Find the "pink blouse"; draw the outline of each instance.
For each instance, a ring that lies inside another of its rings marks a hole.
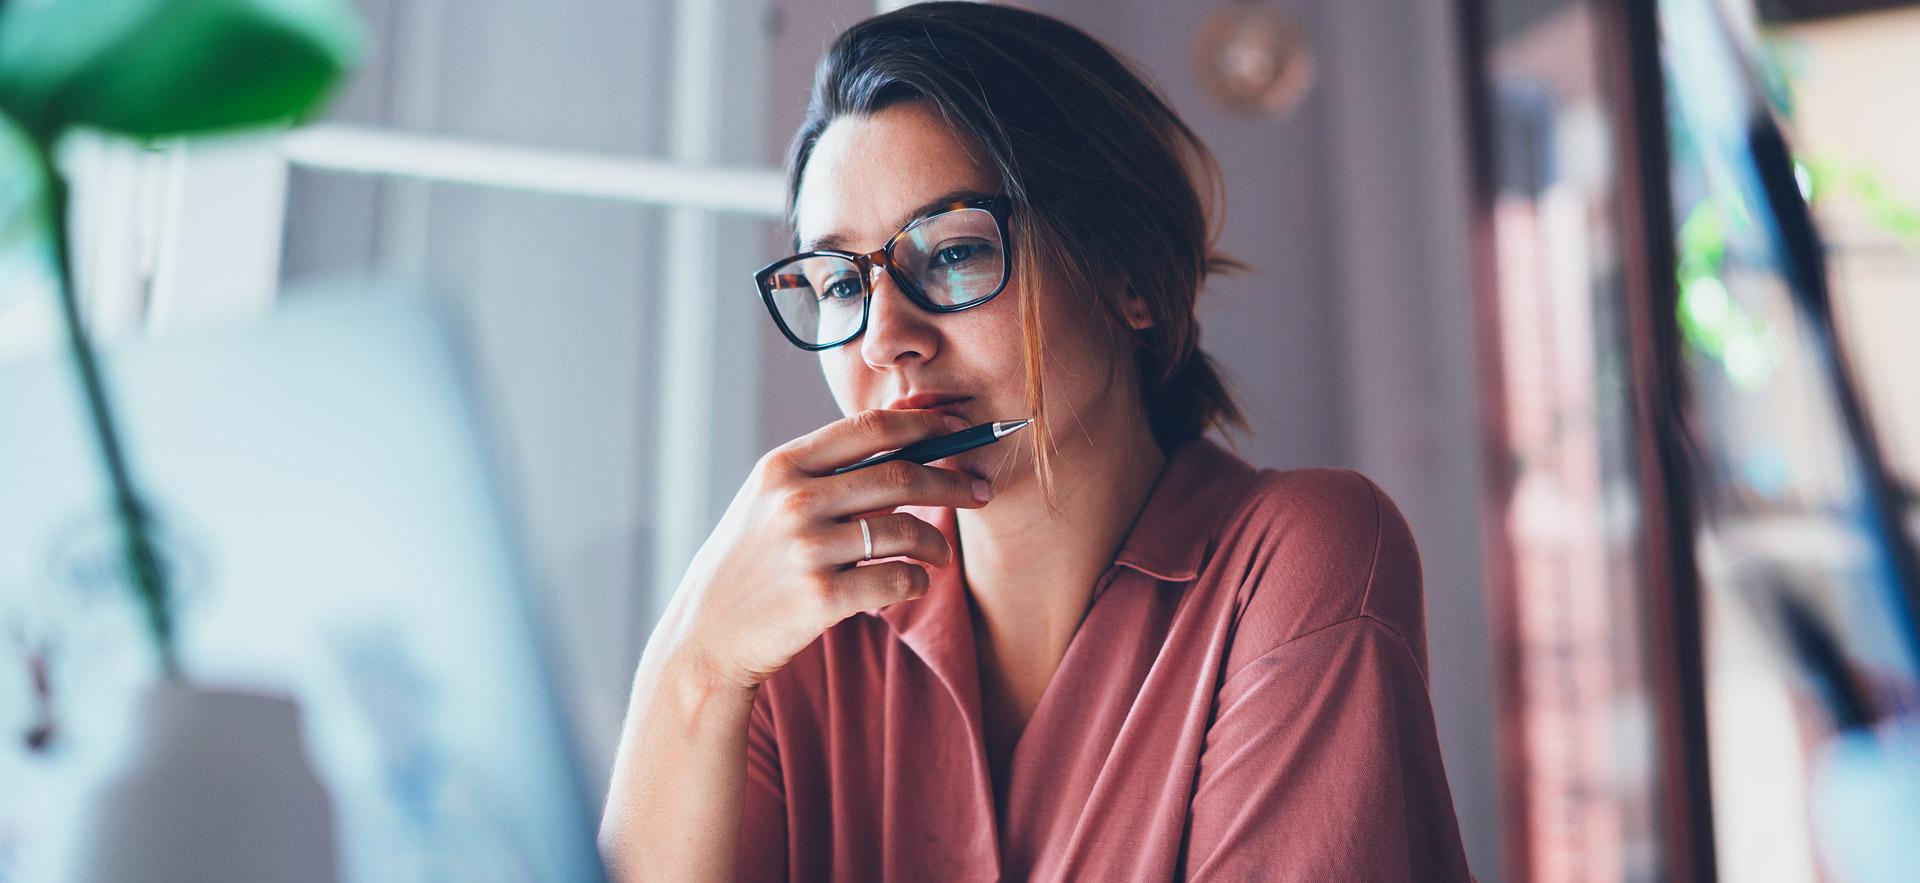
[[[927,597],[856,615],[838,623],[760,688],[752,713],[739,870],[745,880],[1467,880],[1468,873],[1440,753],[1429,696],[1420,571],[1414,541],[1400,512],[1370,480],[1345,469],[1258,470],[1203,438],[1174,452],[1116,558],[1094,588],[1092,603],[1008,760],[1005,807],[997,808],[984,743],[974,639],[960,558],[935,574]],[[959,549],[952,509],[910,509],[938,526]]]

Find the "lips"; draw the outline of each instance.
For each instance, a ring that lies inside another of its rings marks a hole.
[[[971,397],[953,393],[924,392],[896,399],[888,403],[885,408],[894,410],[915,409],[932,409],[958,415],[959,410],[956,406],[969,400]]]

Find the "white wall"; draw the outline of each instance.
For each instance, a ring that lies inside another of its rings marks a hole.
[[[1456,2],[1347,0],[1327,5],[1327,84],[1336,114],[1329,124],[1329,157],[1335,161],[1334,211],[1339,223],[1339,291],[1345,316],[1342,359],[1347,399],[1348,462],[1369,473],[1399,499],[1420,541],[1426,581],[1433,697],[1455,802],[1472,865],[1482,881],[1500,880],[1493,653],[1483,561],[1481,452],[1484,444],[1476,397],[1476,327],[1471,286],[1468,136]]]

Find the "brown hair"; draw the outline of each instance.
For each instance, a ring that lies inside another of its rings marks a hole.
[[[840,116],[872,114],[897,103],[922,100],[982,149],[1011,202],[1010,236],[1016,279],[1024,292],[1038,292],[1043,283],[1091,300],[1111,334],[1125,328],[1135,339],[1139,384],[1155,441],[1165,453],[1217,426],[1247,426],[1218,368],[1199,347],[1194,301],[1207,274],[1240,265],[1214,251],[1216,229],[1201,195],[1201,181],[1218,207],[1221,190],[1218,168],[1200,139],[1141,77],[1097,39],[1055,18],[1015,8],[974,2],[917,3],[858,23],[837,37],[816,71],[809,108],[789,152],[789,221],[811,151],[828,125]],[[1042,394],[1042,332],[1037,297],[1027,296],[1022,312],[1027,392],[1034,424],[1035,465],[1047,500],[1052,501],[1051,434]],[[1135,332],[1124,322],[1124,293],[1140,296],[1152,326]]]

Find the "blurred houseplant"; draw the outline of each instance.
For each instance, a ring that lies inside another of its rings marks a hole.
[[[0,172],[37,180],[39,227],[55,267],[68,346],[112,496],[120,562],[143,610],[162,671],[170,682],[180,679],[167,567],[156,552],[151,515],[128,468],[107,390],[75,293],[68,226],[69,191],[55,154],[63,135],[80,128],[142,139],[168,138],[291,124],[310,118],[344,79],[359,52],[361,30],[343,0],[0,0],[0,124],[11,128],[13,166]]]

